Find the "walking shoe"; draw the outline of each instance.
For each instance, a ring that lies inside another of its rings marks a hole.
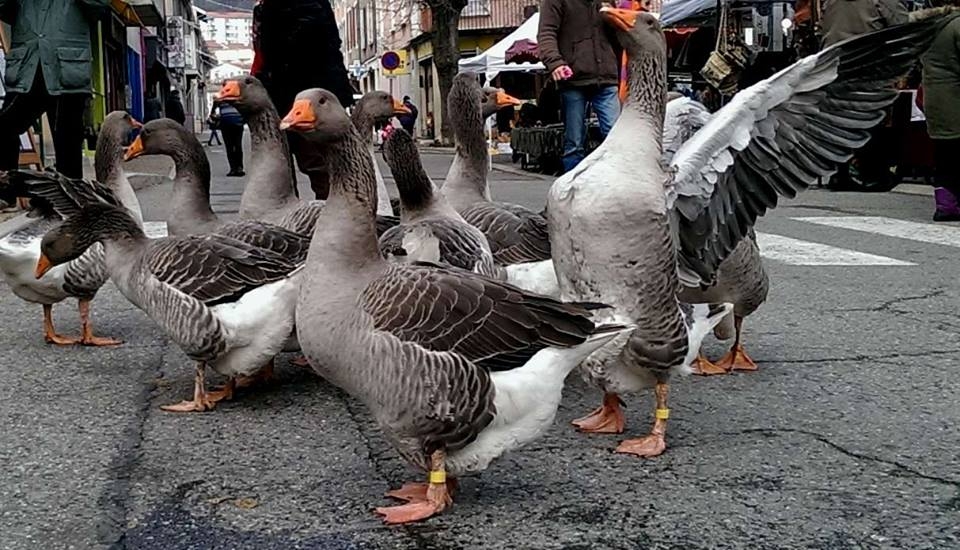
[[[935,195],[936,210],[932,220],[939,222],[960,221],[960,205],[956,196],[948,189],[941,187],[936,187],[934,197]]]

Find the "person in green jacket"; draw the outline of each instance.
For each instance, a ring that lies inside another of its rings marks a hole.
[[[91,86],[92,55],[91,50],[91,27],[105,12],[111,0],[0,0],[0,19],[11,25],[11,45],[7,53],[4,86],[6,93],[0,113],[0,170],[17,169],[20,147],[19,138],[45,111],[52,129],[56,158],[56,169],[68,177],[82,178],[83,116],[92,91]]]
[[[960,221],[960,16],[946,25],[938,34],[923,58],[923,102],[928,131],[934,145],[935,180],[936,184],[934,221]],[[960,7],[960,1],[954,0],[952,5]]]

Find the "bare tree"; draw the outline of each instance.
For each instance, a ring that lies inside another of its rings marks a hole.
[[[442,122],[441,129],[442,143],[447,144],[451,143],[451,137],[452,133],[449,128],[449,118],[447,114],[447,98],[452,86],[453,80],[458,71],[459,51],[459,33],[458,29],[461,12],[466,6],[469,0],[420,0],[430,9],[431,15],[433,61],[437,72],[441,98],[440,113]]]

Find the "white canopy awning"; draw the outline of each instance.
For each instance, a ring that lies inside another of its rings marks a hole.
[[[539,13],[535,13],[515,30],[510,34],[487,50],[476,56],[458,61],[460,72],[468,71],[480,73],[484,73],[488,82],[494,78],[501,72],[518,72],[545,70],[541,63],[505,63],[506,51],[518,40],[526,39],[536,42],[539,20]]]

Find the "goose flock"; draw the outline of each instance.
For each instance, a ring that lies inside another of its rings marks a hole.
[[[620,118],[605,141],[576,168],[554,181],[541,212],[494,200],[490,193],[483,119],[516,99],[466,73],[457,76],[447,99],[456,143],[455,159],[441,188],[426,175],[414,140],[401,129],[388,128],[382,153],[400,193],[395,213],[374,158],[373,129],[407,108],[384,92],[368,93],[349,115],[333,94],[319,88],[300,92],[289,113],[277,114],[262,84],[250,76],[225,81],[218,100],[232,102],[248,121],[252,136],[252,164],[237,220],[221,220],[210,207],[210,165],[195,135],[165,118],[141,125],[125,113],[110,113],[97,143],[96,181],[71,180],[51,171],[0,172],[0,199],[29,199],[30,212],[0,225],[0,272],[13,294],[44,307],[44,339],[52,344],[117,345],[121,342],[92,334],[90,304],[108,278],[193,360],[194,395],[163,410],[186,413],[210,410],[236,390],[270,376],[277,353],[301,350],[310,369],[363,403],[398,453],[427,477],[387,493],[401,504],[375,510],[390,525],[420,521],[451,506],[459,477],[485,471],[495,459],[538,438],[553,425],[567,375],[576,369],[597,392],[602,405],[574,424],[583,433],[619,433],[624,430],[623,397],[651,387],[656,401],[650,433],[621,443],[616,451],[649,458],[666,451],[670,384],[678,373],[716,374],[757,368],[742,343],[743,321],[765,301],[769,284],[752,228],[760,215],[830,174],[862,146],[897,94],[893,84],[908,72],[950,16],[928,18],[849,39],[804,59],[738,94],[714,115],[692,100],[667,95],[665,39],[658,20],[651,14],[603,6],[600,10],[628,56],[627,93]],[[166,155],[177,164],[165,238],[147,238],[136,195],[124,173],[123,161],[142,155]],[[300,200],[284,132],[297,132],[330,162],[331,193],[326,201]],[[82,325],[79,338],[57,334],[50,318],[51,307],[67,298],[78,298]],[[709,332],[734,341],[727,355],[713,363],[699,352]],[[228,378],[220,388],[206,387],[207,367]],[[127,137],[135,127],[140,133],[129,146]]]

